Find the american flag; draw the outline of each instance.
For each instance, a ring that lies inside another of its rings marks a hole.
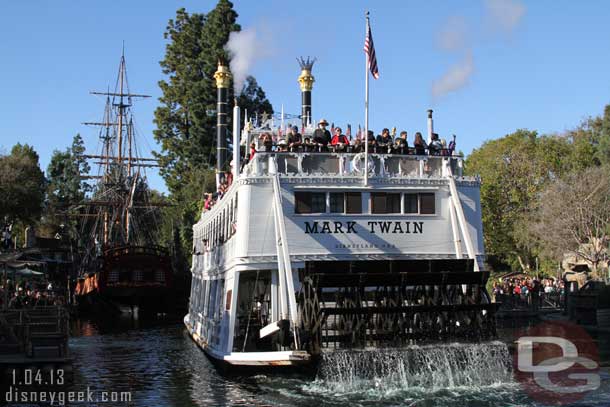
[[[345,136],[349,138],[350,141],[352,139],[351,130],[351,124],[349,124],[348,123],[347,128]]]
[[[379,73],[377,63],[375,50],[370,26],[367,26],[367,34],[365,39],[364,48],[364,52],[367,54],[368,58],[369,67],[372,75],[375,79],[379,79]]]

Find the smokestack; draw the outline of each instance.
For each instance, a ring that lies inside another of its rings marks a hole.
[[[302,112],[301,116],[302,120],[302,127],[306,127],[311,124],[312,118],[311,93],[315,79],[311,72],[316,59],[310,59],[309,56],[306,60],[302,57],[297,59],[301,68],[301,73],[298,79],[299,84],[300,84],[302,100]]]
[[[240,143],[241,139],[240,124],[240,108],[237,103],[237,99],[235,99],[235,104],[233,110],[233,179],[236,180],[239,174],[240,166]]]
[[[428,141],[427,139],[428,144],[430,144],[432,140],[432,135],[434,131],[433,126],[433,119],[432,117],[433,111],[434,110],[430,109],[426,112],[428,112],[428,117],[427,121],[428,127]]]
[[[228,90],[231,79],[231,74],[228,67],[221,61],[219,61],[218,68],[214,75],[216,81],[217,91],[217,155],[216,178],[217,187],[220,185],[221,176],[224,172],[226,163],[227,155],[226,139],[227,133],[228,95]]]

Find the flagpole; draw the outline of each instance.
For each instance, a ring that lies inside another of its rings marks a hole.
[[[364,133],[365,151],[364,174],[364,186],[368,186],[368,135],[369,105],[369,55],[365,52],[365,110]],[[366,11],[366,25],[365,32],[366,38],[368,38],[369,32],[369,13],[370,12]]]

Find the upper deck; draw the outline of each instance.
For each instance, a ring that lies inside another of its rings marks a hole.
[[[306,152],[256,152],[253,158],[244,168],[240,177],[249,177],[268,176],[270,167],[269,159],[276,159],[278,174],[283,177],[343,177],[353,177],[362,179],[364,175],[364,153]],[[405,178],[416,179],[443,178],[449,176],[463,177],[463,158],[459,156],[443,156],[396,154],[383,154],[373,153],[368,156],[369,178]]]

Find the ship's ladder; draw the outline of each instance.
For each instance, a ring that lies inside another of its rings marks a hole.
[[[445,166],[445,173],[449,183],[450,193],[450,203],[449,207],[456,254],[457,259],[462,259],[462,249],[460,237],[460,232],[466,247],[467,253],[469,258],[474,260],[474,271],[480,271],[472,239],[468,229],[468,225],[466,221],[462,204],[457,189],[455,179],[452,173],[450,162],[448,159],[442,161]]]
[[[260,334],[261,338],[276,332],[280,329],[280,321],[285,320],[290,320],[293,330],[296,349],[299,349],[298,330],[297,330],[299,319],[291,264],[282,204],[281,192],[279,176],[276,162],[274,157],[269,157],[269,174],[271,175],[273,191],[272,206],[275,229],[275,236],[278,266],[279,300],[279,320],[272,323],[261,329]]]

